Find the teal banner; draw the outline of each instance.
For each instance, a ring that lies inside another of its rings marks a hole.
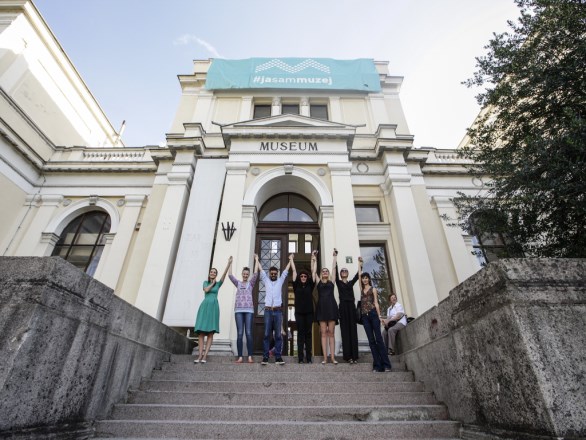
[[[251,58],[240,60],[213,59],[207,74],[206,89],[212,90],[233,89],[309,89],[332,90],[349,90],[373,92],[381,91],[379,75],[372,59],[338,60],[323,58]]]

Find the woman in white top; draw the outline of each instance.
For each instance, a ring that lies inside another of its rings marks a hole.
[[[390,355],[396,354],[394,350],[395,346],[396,334],[407,325],[407,319],[402,305],[398,303],[396,294],[393,293],[389,295],[389,301],[390,305],[387,311],[387,317],[384,321],[383,339]]]

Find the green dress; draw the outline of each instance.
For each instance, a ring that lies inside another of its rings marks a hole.
[[[195,333],[219,333],[219,305],[217,297],[219,289],[222,285],[223,281],[217,281],[213,288],[207,293],[204,292],[205,296],[198,310],[194,329]],[[204,281],[203,288],[208,287],[210,283],[208,281]]]

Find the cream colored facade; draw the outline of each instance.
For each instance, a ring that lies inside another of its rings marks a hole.
[[[392,288],[410,316],[417,316],[447,297],[449,291],[480,268],[467,233],[448,225],[445,216],[456,217],[451,199],[459,191],[475,195],[481,188],[471,179],[454,150],[416,149],[399,100],[402,78],[389,74],[387,62],[375,62],[382,89],[381,93],[272,89],[210,91],[204,87],[211,60],[195,60],[192,73],[178,76],[183,94],[165,147],[126,148],[33,5],[25,0],[0,3],[0,190],[3,208],[0,217],[0,243],[3,255],[49,256],[65,227],[81,213],[94,210],[106,212],[112,221],[94,277],[114,289],[116,294],[170,326],[185,329],[193,326],[196,310],[203,297],[201,286],[211,265],[222,271],[229,256],[233,256],[236,276],[243,266],[252,266],[252,256],[256,249],[260,207],[280,193],[299,194],[310,201],[318,215],[321,264],[331,268],[331,249],[336,247],[352,274],[362,245],[375,242],[384,246]],[[215,340],[216,349],[233,350],[236,335],[233,314],[234,288],[228,283],[220,290],[220,333]],[[365,223],[356,221],[355,204],[379,206],[381,221]],[[328,120],[309,117],[312,104],[327,106]],[[271,117],[253,118],[255,105],[271,105]],[[220,226],[228,222],[236,228],[233,238],[226,240]],[[299,115],[282,114],[283,104],[299,105]]]

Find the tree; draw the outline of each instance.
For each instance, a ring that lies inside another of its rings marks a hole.
[[[568,257],[585,257],[586,241],[584,230],[586,219],[586,2],[582,0],[515,0],[521,14],[517,21],[508,23],[511,31],[494,35],[486,47],[488,54],[477,59],[475,76],[464,83],[469,87],[484,86],[485,90],[476,97],[484,109],[468,132],[471,141],[461,151],[462,156],[473,160],[470,170],[473,175],[490,179],[484,194],[475,196],[460,195],[455,201],[460,217],[460,226],[469,227],[471,214],[482,212],[482,225],[476,225],[488,232],[505,230],[508,237],[526,256]]]

